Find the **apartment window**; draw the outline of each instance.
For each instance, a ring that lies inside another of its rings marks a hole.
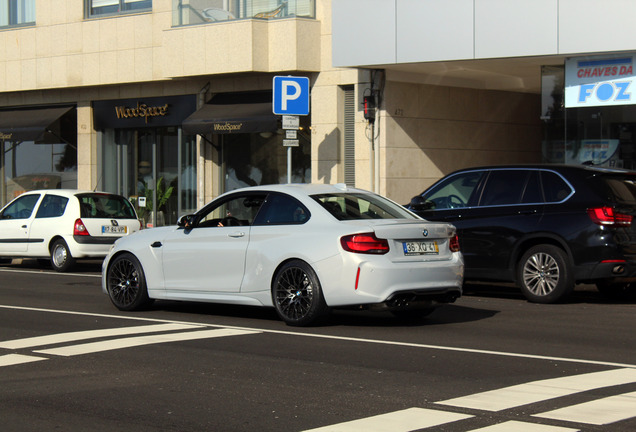
[[[5,26],[14,26],[34,24],[35,22],[35,0],[0,0],[0,27]]]
[[[87,17],[122,14],[143,11],[147,11],[152,9],[152,0],[85,0],[86,4]]]

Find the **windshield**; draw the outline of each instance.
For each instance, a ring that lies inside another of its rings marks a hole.
[[[361,193],[334,193],[328,194],[313,195],[312,198],[323,206],[330,213],[339,220],[380,219],[418,219],[416,217],[401,206],[394,203],[387,199],[377,195]]]
[[[81,218],[113,218],[136,219],[137,217],[131,203],[123,197],[118,195],[106,194],[92,193],[90,194],[84,194],[76,195],[80,202],[81,214]]]

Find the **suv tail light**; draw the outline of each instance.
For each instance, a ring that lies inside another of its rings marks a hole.
[[[621,226],[626,227],[631,225],[633,219],[632,215],[621,214],[619,213],[615,213],[613,208],[605,206],[606,207],[592,208],[587,210],[589,216],[593,222],[599,225],[612,226]]]
[[[387,239],[378,239],[372,231],[368,233],[357,234],[345,236],[340,239],[343,249],[350,252],[368,254],[385,254],[389,252],[389,245]]]
[[[74,228],[73,235],[88,236],[89,234],[87,229],[84,224],[82,220],[78,218],[75,222],[74,224]]]
[[[460,251],[460,247],[458,235],[456,234],[450,239],[449,244],[449,248],[451,252],[458,252]]]

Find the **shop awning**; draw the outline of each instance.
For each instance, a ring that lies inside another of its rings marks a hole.
[[[36,141],[42,138],[43,134],[49,129],[52,124],[71,109],[71,107],[57,107],[55,108],[27,109],[8,111],[0,111],[0,140],[13,141]]]
[[[183,121],[182,125],[184,132],[191,134],[200,134],[205,135],[210,133],[217,134],[271,132],[276,131],[278,126],[278,116],[274,115],[272,111],[271,93],[268,93],[268,101],[263,101],[263,95],[259,94],[255,97],[234,96],[230,94],[222,94],[217,96]]]

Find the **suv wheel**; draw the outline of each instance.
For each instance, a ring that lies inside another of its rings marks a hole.
[[[517,277],[518,282],[524,295],[529,301],[539,303],[555,303],[567,296],[574,289],[574,282],[572,278],[572,273],[568,258],[564,251],[557,246],[544,244],[532,247],[524,254],[518,264]]]

